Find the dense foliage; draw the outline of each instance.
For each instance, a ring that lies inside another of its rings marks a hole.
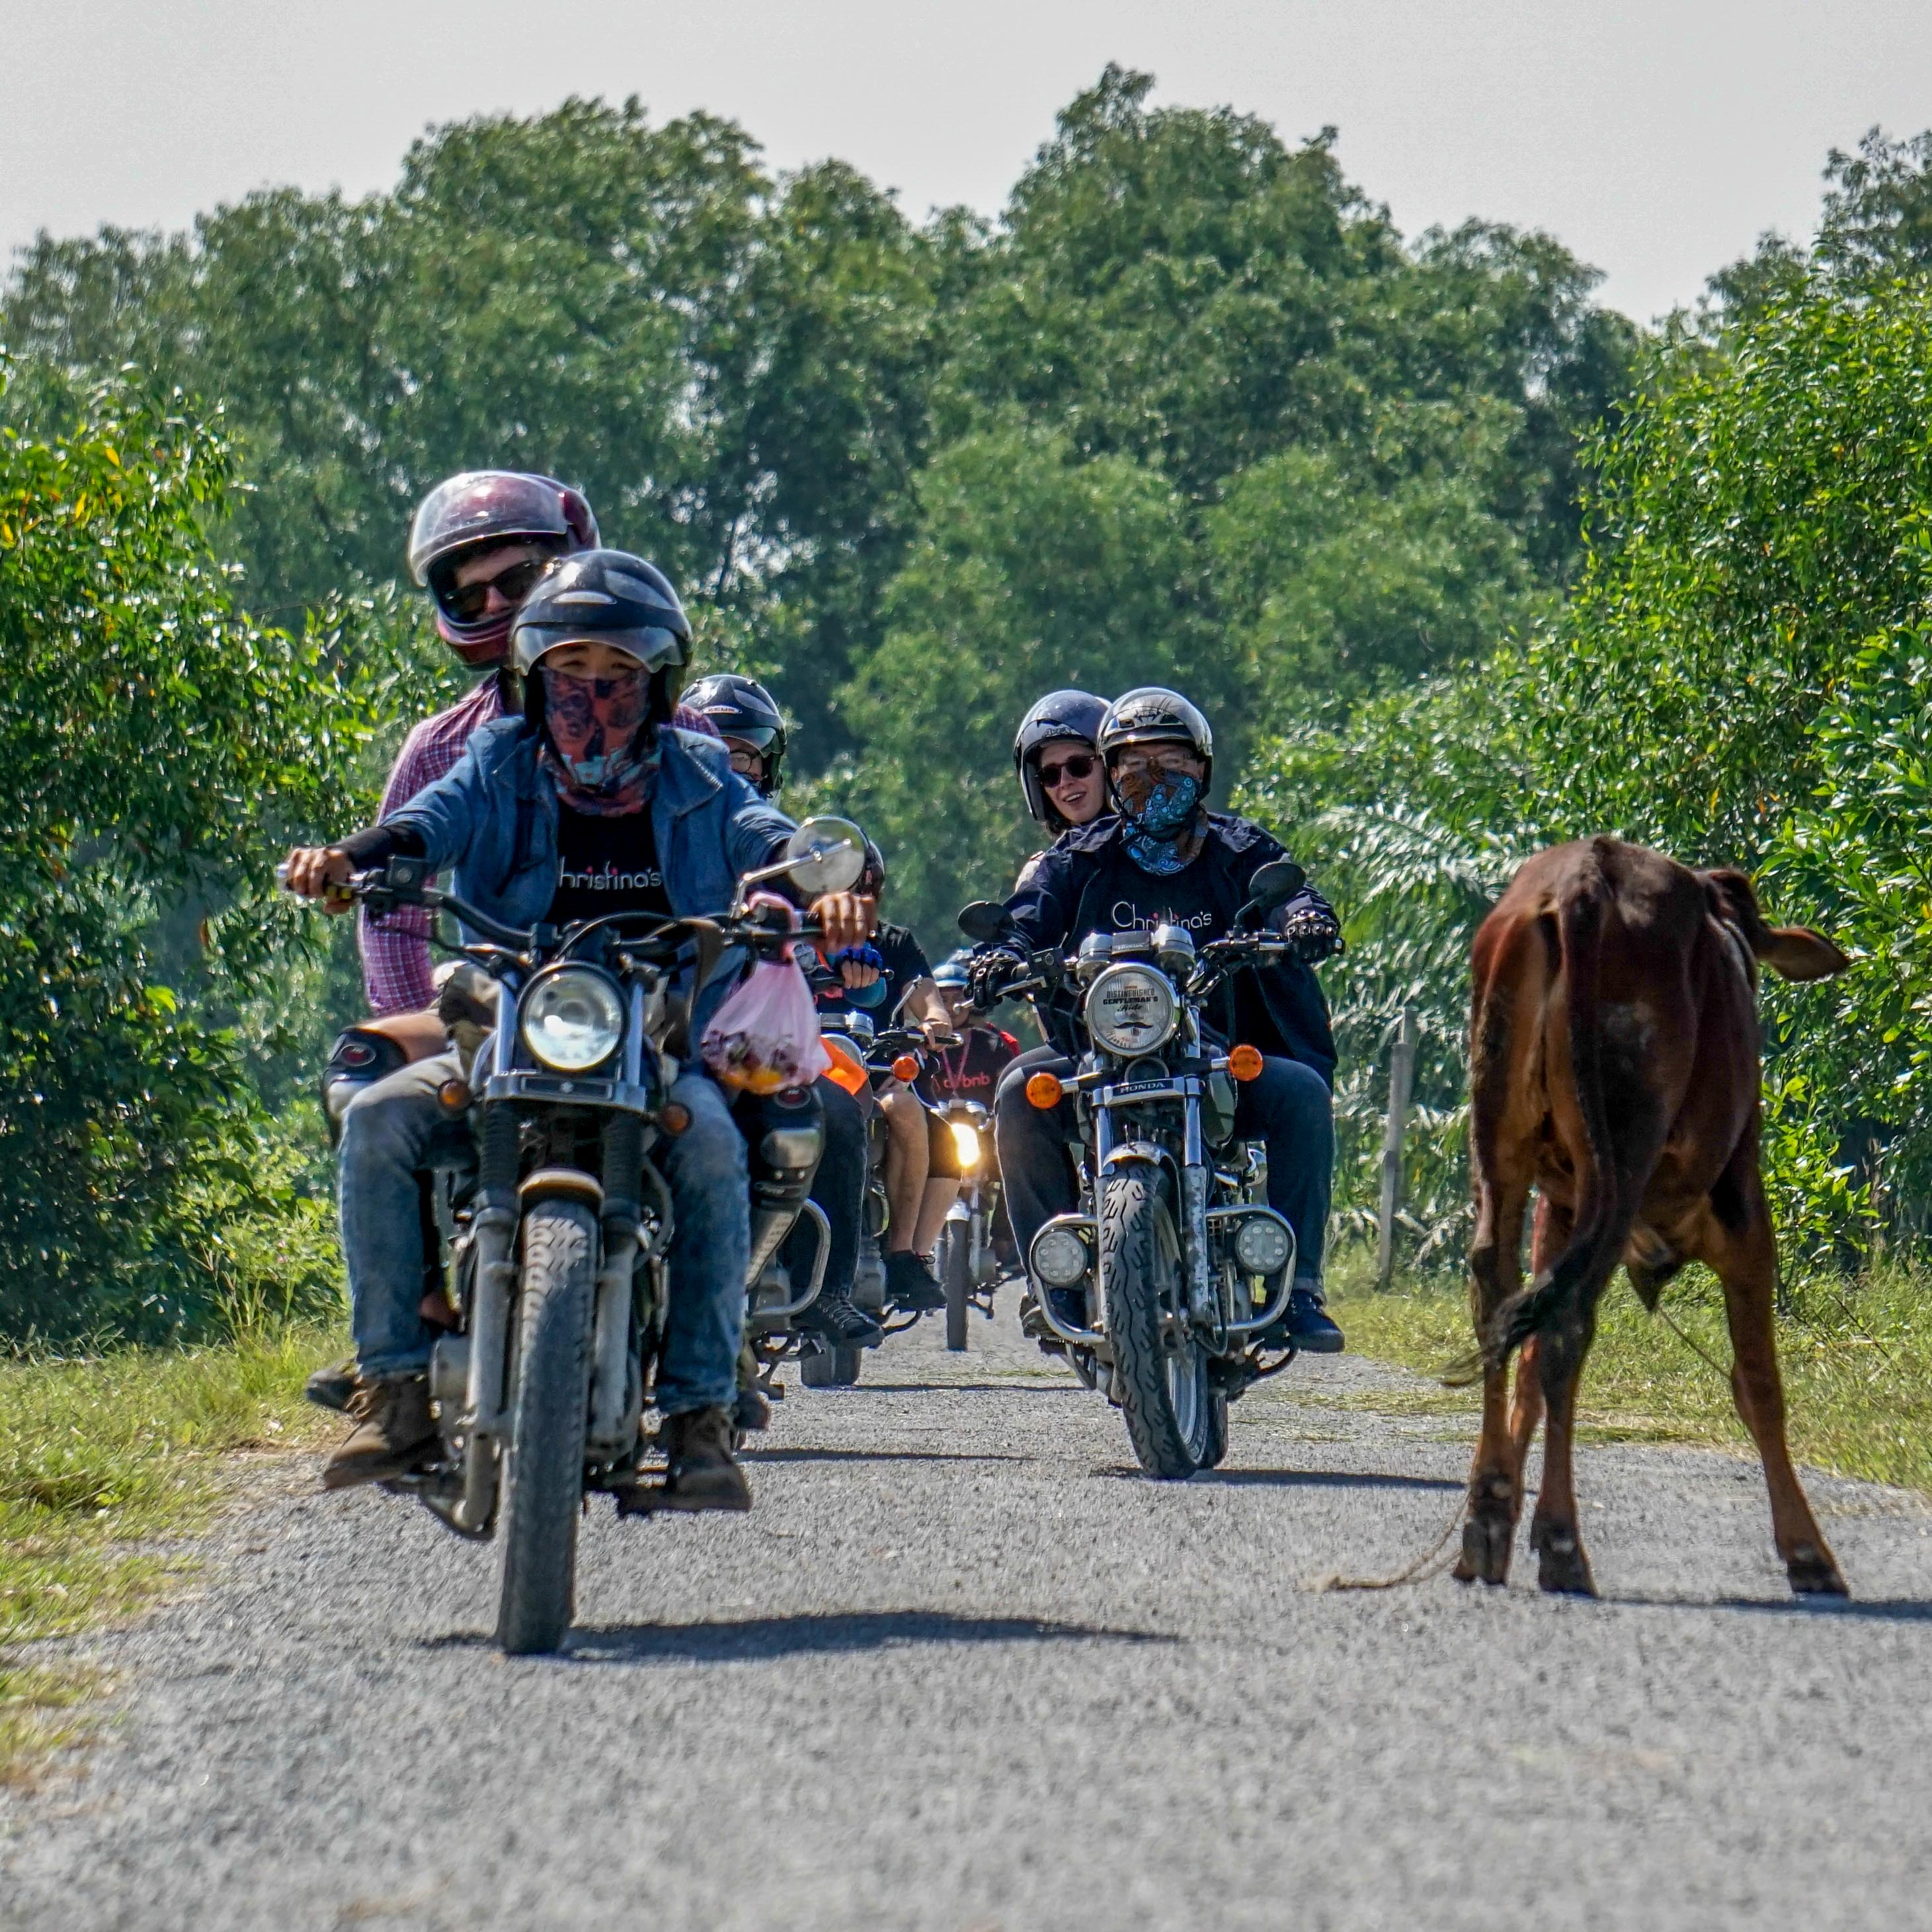
[[[1418,1220],[1439,1237],[1457,1224],[1466,939],[1516,860],[1543,844],[1607,830],[1666,850],[1692,864],[1737,864],[1755,873],[1772,916],[1814,922],[1859,956],[1854,970],[1822,986],[1767,990],[1773,1152],[1787,1229],[1815,1258],[1864,1244],[1876,1182],[1886,1220],[1901,1232],[1918,1225],[1932,1174],[1932,1096],[1924,1032],[1932,1009],[1932,893],[1923,849],[1932,749],[1925,679],[1932,608],[1932,287],[1918,278],[1849,292],[1826,274],[1762,304],[1726,338],[1721,357],[1668,350],[1654,359],[1621,427],[1596,445],[1590,556],[1562,620],[1468,676],[1369,705],[1340,730],[1280,740],[1258,791],[1270,807],[1340,844],[1356,922],[1346,1017],[1358,1057],[1350,1091],[1360,1164],[1378,1092],[1362,1053],[1405,1000],[1423,1009],[1430,1048],[1422,1091],[1433,1106]]]
[[[272,1206],[279,1180],[255,1137],[260,1114],[242,1010],[287,963],[290,927],[272,902],[272,867],[284,834],[345,810],[341,784],[370,722],[348,665],[344,626],[318,620],[299,632],[265,628],[241,614],[202,529],[233,488],[232,454],[209,424],[160,408],[116,383],[87,398],[70,434],[52,442],[0,433],[0,1247],[8,1257],[0,1329],[52,1336],[104,1327],[153,1335],[194,1325],[221,1266],[225,1223]]]

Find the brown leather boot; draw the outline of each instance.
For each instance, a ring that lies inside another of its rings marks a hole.
[[[640,1486],[618,1493],[620,1515],[670,1511],[749,1510],[752,1498],[744,1472],[731,1454],[733,1414],[728,1407],[716,1406],[671,1416],[666,1423],[664,1438],[668,1460],[668,1471],[662,1486]]]
[[[413,1375],[364,1382],[348,1406],[356,1428],[325,1465],[322,1480],[325,1490],[338,1490],[398,1475],[410,1469],[437,1442],[437,1432],[431,1414],[426,1376]]]

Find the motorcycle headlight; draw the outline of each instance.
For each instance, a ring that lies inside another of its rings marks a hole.
[[[542,976],[527,990],[521,1002],[519,1022],[522,1039],[532,1054],[547,1067],[562,1072],[582,1072],[599,1066],[614,1052],[622,1039],[623,1018],[622,998],[616,986],[604,974],[589,968],[570,967]]]
[[[1072,1228],[1048,1227],[1036,1236],[1029,1256],[1034,1273],[1046,1287],[1058,1288],[1071,1288],[1086,1276],[1090,1264],[1087,1244]]]
[[[1096,977],[1084,1000],[1084,1016],[1088,1033],[1096,1046],[1118,1057],[1130,1058],[1158,1051],[1173,1036],[1178,1018],[1178,1001],[1172,985],[1162,974],[1147,965],[1124,963],[1108,967]]]
[[[970,1122],[955,1121],[950,1126],[956,1154],[962,1172],[970,1174],[976,1168],[980,1158],[980,1140],[977,1128]]]
[[[1294,1238],[1287,1227],[1273,1216],[1255,1214],[1240,1220],[1234,1229],[1232,1244],[1236,1259],[1244,1271],[1264,1276],[1274,1276],[1288,1264],[1294,1253]]]

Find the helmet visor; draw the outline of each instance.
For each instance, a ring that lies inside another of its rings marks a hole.
[[[433,566],[457,550],[489,539],[553,538],[566,547],[572,539],[560,485],[532,476],[506,471],[482,471],[452,476],[430,492],[418,509],[410,539],[408,561],[417,583],[427,585]]]

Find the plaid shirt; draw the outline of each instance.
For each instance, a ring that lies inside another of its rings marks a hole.
[[[425,908],[406,906],[380,920],[362,914],[358,934],[367,994],[373,1016],[424,1010],[436,1000],[429,939],[433,916]],[[492,673],[458,704],[416,725],[407,737],[387,782],[379,815],[384,820],[455,767],[474,731],[503,715],[500,680]],[[719,735],[711,721],[680,704],[673,718],[676,727],[716,737]]]

